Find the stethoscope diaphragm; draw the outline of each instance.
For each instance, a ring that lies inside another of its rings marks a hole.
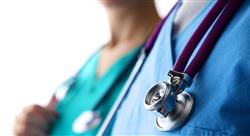
[[[82,133],[95,128],[100,124],[102,119],[100,115],[96,112],[91,111],[88,111],[81,113],[75,120],[73,123],[72,128],[73,131],[78,134]]]
[[[184,124],[192,112],[194,101],[191,95],[173,86],[173,84],[167,82],[163,82],[157,84],[150,89],[146,95],[145,98],[144,104],[145,108],[151,111],[158,113],[157,117],[156,118],[156,125],[160,130],[165,131],[169,131],[177,128]]]

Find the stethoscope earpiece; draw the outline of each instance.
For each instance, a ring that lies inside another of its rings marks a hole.
[[[164,131],[168,131],[173,130],[183,125],[187,120],[192,112],[194,101],[191,95],[186,92],[183,91],[186,87],[190,85],[192,81],[188,76],[182,73],[177,72],[173,71],[170,71],[168,75],[170,76],[170,78],[169,82],[165,82],[159,83],[154,86],[150,89],[146,95],[144,103],[146,109],[158,113],[157,117],[156,118],[156,125],[160,130]]]

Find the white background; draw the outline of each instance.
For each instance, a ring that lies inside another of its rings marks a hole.
[[[46,104],[50,98],[55,88],[62,82],[74,74],[84,63],[90,54],[103,44],[109,40],[109,32],[108,23],[104,9],[98,2],[98,0],[1,0],[0,3],[0,134],[5,136],[12,135],[12,127],[15,116],[24,106],[35,103],[42,104]],[[156,0],[160,15],[163,16],[167,13],[174,3],[174,0]]]

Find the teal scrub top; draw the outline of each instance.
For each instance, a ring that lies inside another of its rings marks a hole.
[[[91,111],[95,105],[99,105],[96,110],[102,118],[101,125],[112,106],[118,96],[130,73],[137,59],[139,52],[140,48],[135,48],[120,58],[113,64],[111,66],[101,77],[97,77],[96,73],[98,66],[100,58],[100,50],[92,56],[83,67],[77,75],[73,85],[68,92],[63,100],[56,106],[56,111],[60,112],[60,116],[58,120],[54,122],[53,126],[51,130],[50,135],[56,136],[88,135],[96,135],[100,125],[96,128],[94,128],[83,133],[78,134],[73,131],[72,127],[75,121],[79,115],[85,111]],[[108,93],[108,97],[101,101],[101,105],[99,102],[106,93]]]
[[[207,14],[216,1],[211,0],[211,2],[174,40],[172,36],[173,22],[175,15],[178,10],[177,8],[172,12],[163,26],[155,43],[153,48],[135,80],[131,86],[127,95],[124,99],[119,108],[114,119],[112,133],[114,135],[128,135],[177,136],[226,136],[230,135],[237,136],[250,136],[250,0],[245,0],[241,7],[234,16],[217,42],[215,47],[202,68],[197,74],[193,81],[192,86],[185,90],[193,96],[195,101],[193,113],[188,121],[180,128],[172,131],[166,132],[161,131],[156,127],[155,122],[156,115],[152,112],[144,108],[144,98],[149,89],[154,85],[167,79],[166,73],[173,68],[173,65],[180,54],[186,43],[202,20]]]

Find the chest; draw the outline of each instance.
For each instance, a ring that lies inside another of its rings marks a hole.
[[[246,128],[248,120],[250,120],[248,107],[250,106],[247,99],[248,85],[240,81],[240,79],[247,79],[247,70],[250,66],[243,56],[247,57],[246,53],[249,52],[249,47],[247,43],[250,39],[240,33],[247,33],[242,26],[238,24],[235,26],[236,22],[244,22],[241,18],[245,17],[245,22],[249,15],[238,13],[231,22],[220,38],[211,54],[202,69],[198,73],[195,78],[192,86],[188,89],[186,91],[193,95],[195,99],[195,104],[194,111],[190,120],[180,129],[170,132],[163,132],[157,129],[155,125],[155,114],[152,113],[144,108],[144,98],[147,91],[156,83],[166,80],[166,73],[173,68],[173,64],[183,48],[186,42],[192,34],[199,22],[202,18],[196,20],[173,42],[171,35],[171,21],[167,21],[164,26],[144,66],[123,102],[118,112],[113,133],[116,134],[121,134],[174,135],[226,135],[235,134],[237,129],[243,132],[247,132]],[[241,92],[240,99],[236,98],[238,90]],[[239,111],[244,109],[240,116],[237,116]],[[173,16],[170,16],[169,20],[173,20]],[[133,104],[133,108],[129,107]],[[128,124],[124,126],[120,124]]]

